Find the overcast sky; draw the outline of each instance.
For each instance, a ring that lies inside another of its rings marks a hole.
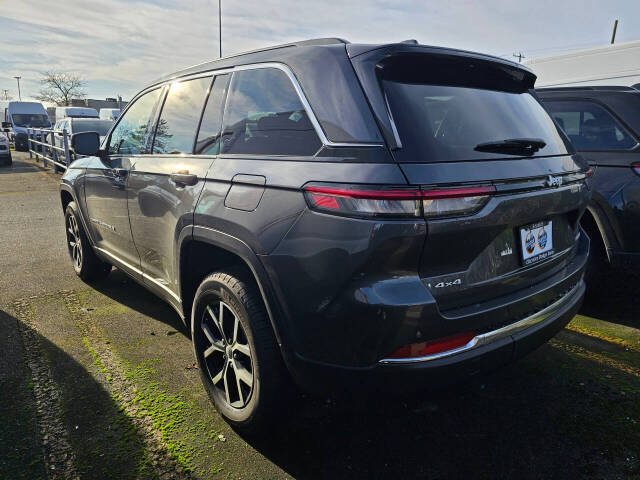
[[[620,20],[616,42],[640,40],[640,0],[551,0],[525,1],[487,0],[483,1],[441,0],[422,1],[396,0],[222,0],[223,20],[223,55],[280,43],[317,37],[342,37],[352,42],[379,43],[414,38],[424,44],[448,46],[511,57],[512,53],[521,51],[529,58],[575,49],[607,44],[610,40],[614,18]],[[48,70],[65,71],[79,73],[86,83],[86,94],[92,98],[112,97],[120,94],[127,100],[150,81],[162,74],[218,57],[218,0],[173,1],[169,0],[0,0],[0,100],[6,88],[17,99],[16,75],[22,76],[21,85],[24,98],[37,94],[41,72]]]

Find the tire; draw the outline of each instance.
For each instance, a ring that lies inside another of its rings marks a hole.
[[[261,297],[253,283],[241,270],[231,269],[210,274],[201,284],[196,293],[192,309],[191,330],[194,350],[204,388],[218,411],[230,425],[246,433],[257,433],[276,420],[282,403],[287,401],[290,383],[286,369]]]
[[[67,245],[74,269],[76,273],[83,281],[88,282],[102,279],[106,277],[111,270],[111,266],[98,258],[89,242],[79,217],[76,204],[72,201],[67,206],[65,212],[65,230],[67,241]]]
[[[606,282],[606,278],[611,272],[611,267],[609,263],[604,242],[597,227],[595,227],[595,222],[592,221],[583,225],[591,241],[585,274],[585,280],[588,294],[590,297],[597,296],[602,293],[602,289]]]

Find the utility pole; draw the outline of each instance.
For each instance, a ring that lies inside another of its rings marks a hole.
[[[219,12],[219,57],[222,58],[222,29],[221,8],[221,0],[218,0]]]
[[[611,40],[611,44],[614,44],[616,34],[617,30],[618,23],[618,19],[616,19],[614,23],[613,31]]]
[[[525,58],[526,58],[524,54],[522,54],[522,52],[517,53],[519,54],[515,54],[514,52],[513,57],[519,58],[518,59],[519,63],[521,63],[522,59]]]
[[[8,89],[3,89],[4,93],[5,100],[8,100]]]
[[[19,101],[21,101],[21,97],[20,82],[21,76],[14,76],[14,77],[17,81],[19,97]]]

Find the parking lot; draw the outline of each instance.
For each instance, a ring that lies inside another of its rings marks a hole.
[[[14,166],[0,169],[0,445],[0,478],[243,478],[450,478],[454,477],[521,478],[638,478],[640,471],[640,290],[636,277],[615,276],[601,298],[589,298],[582,311],[564,331],[524,360],[492,375],[449,390],[400,398],[377,395],[331,398],[299,396],[280,426],[259,438],[238,436],[218,415],[201,387],[188,333],[173,310],[115,269],[105,281],[89,286],[75,276],[67,255],[57,183],[59,176],[24,155],[14,152]]]

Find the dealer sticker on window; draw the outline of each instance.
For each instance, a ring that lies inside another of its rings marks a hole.
[[[522,249],[522,253],[524,265],[529,265],[547,258],[553,255],[552,221],[549,221],[523,227],[520,230]]]

